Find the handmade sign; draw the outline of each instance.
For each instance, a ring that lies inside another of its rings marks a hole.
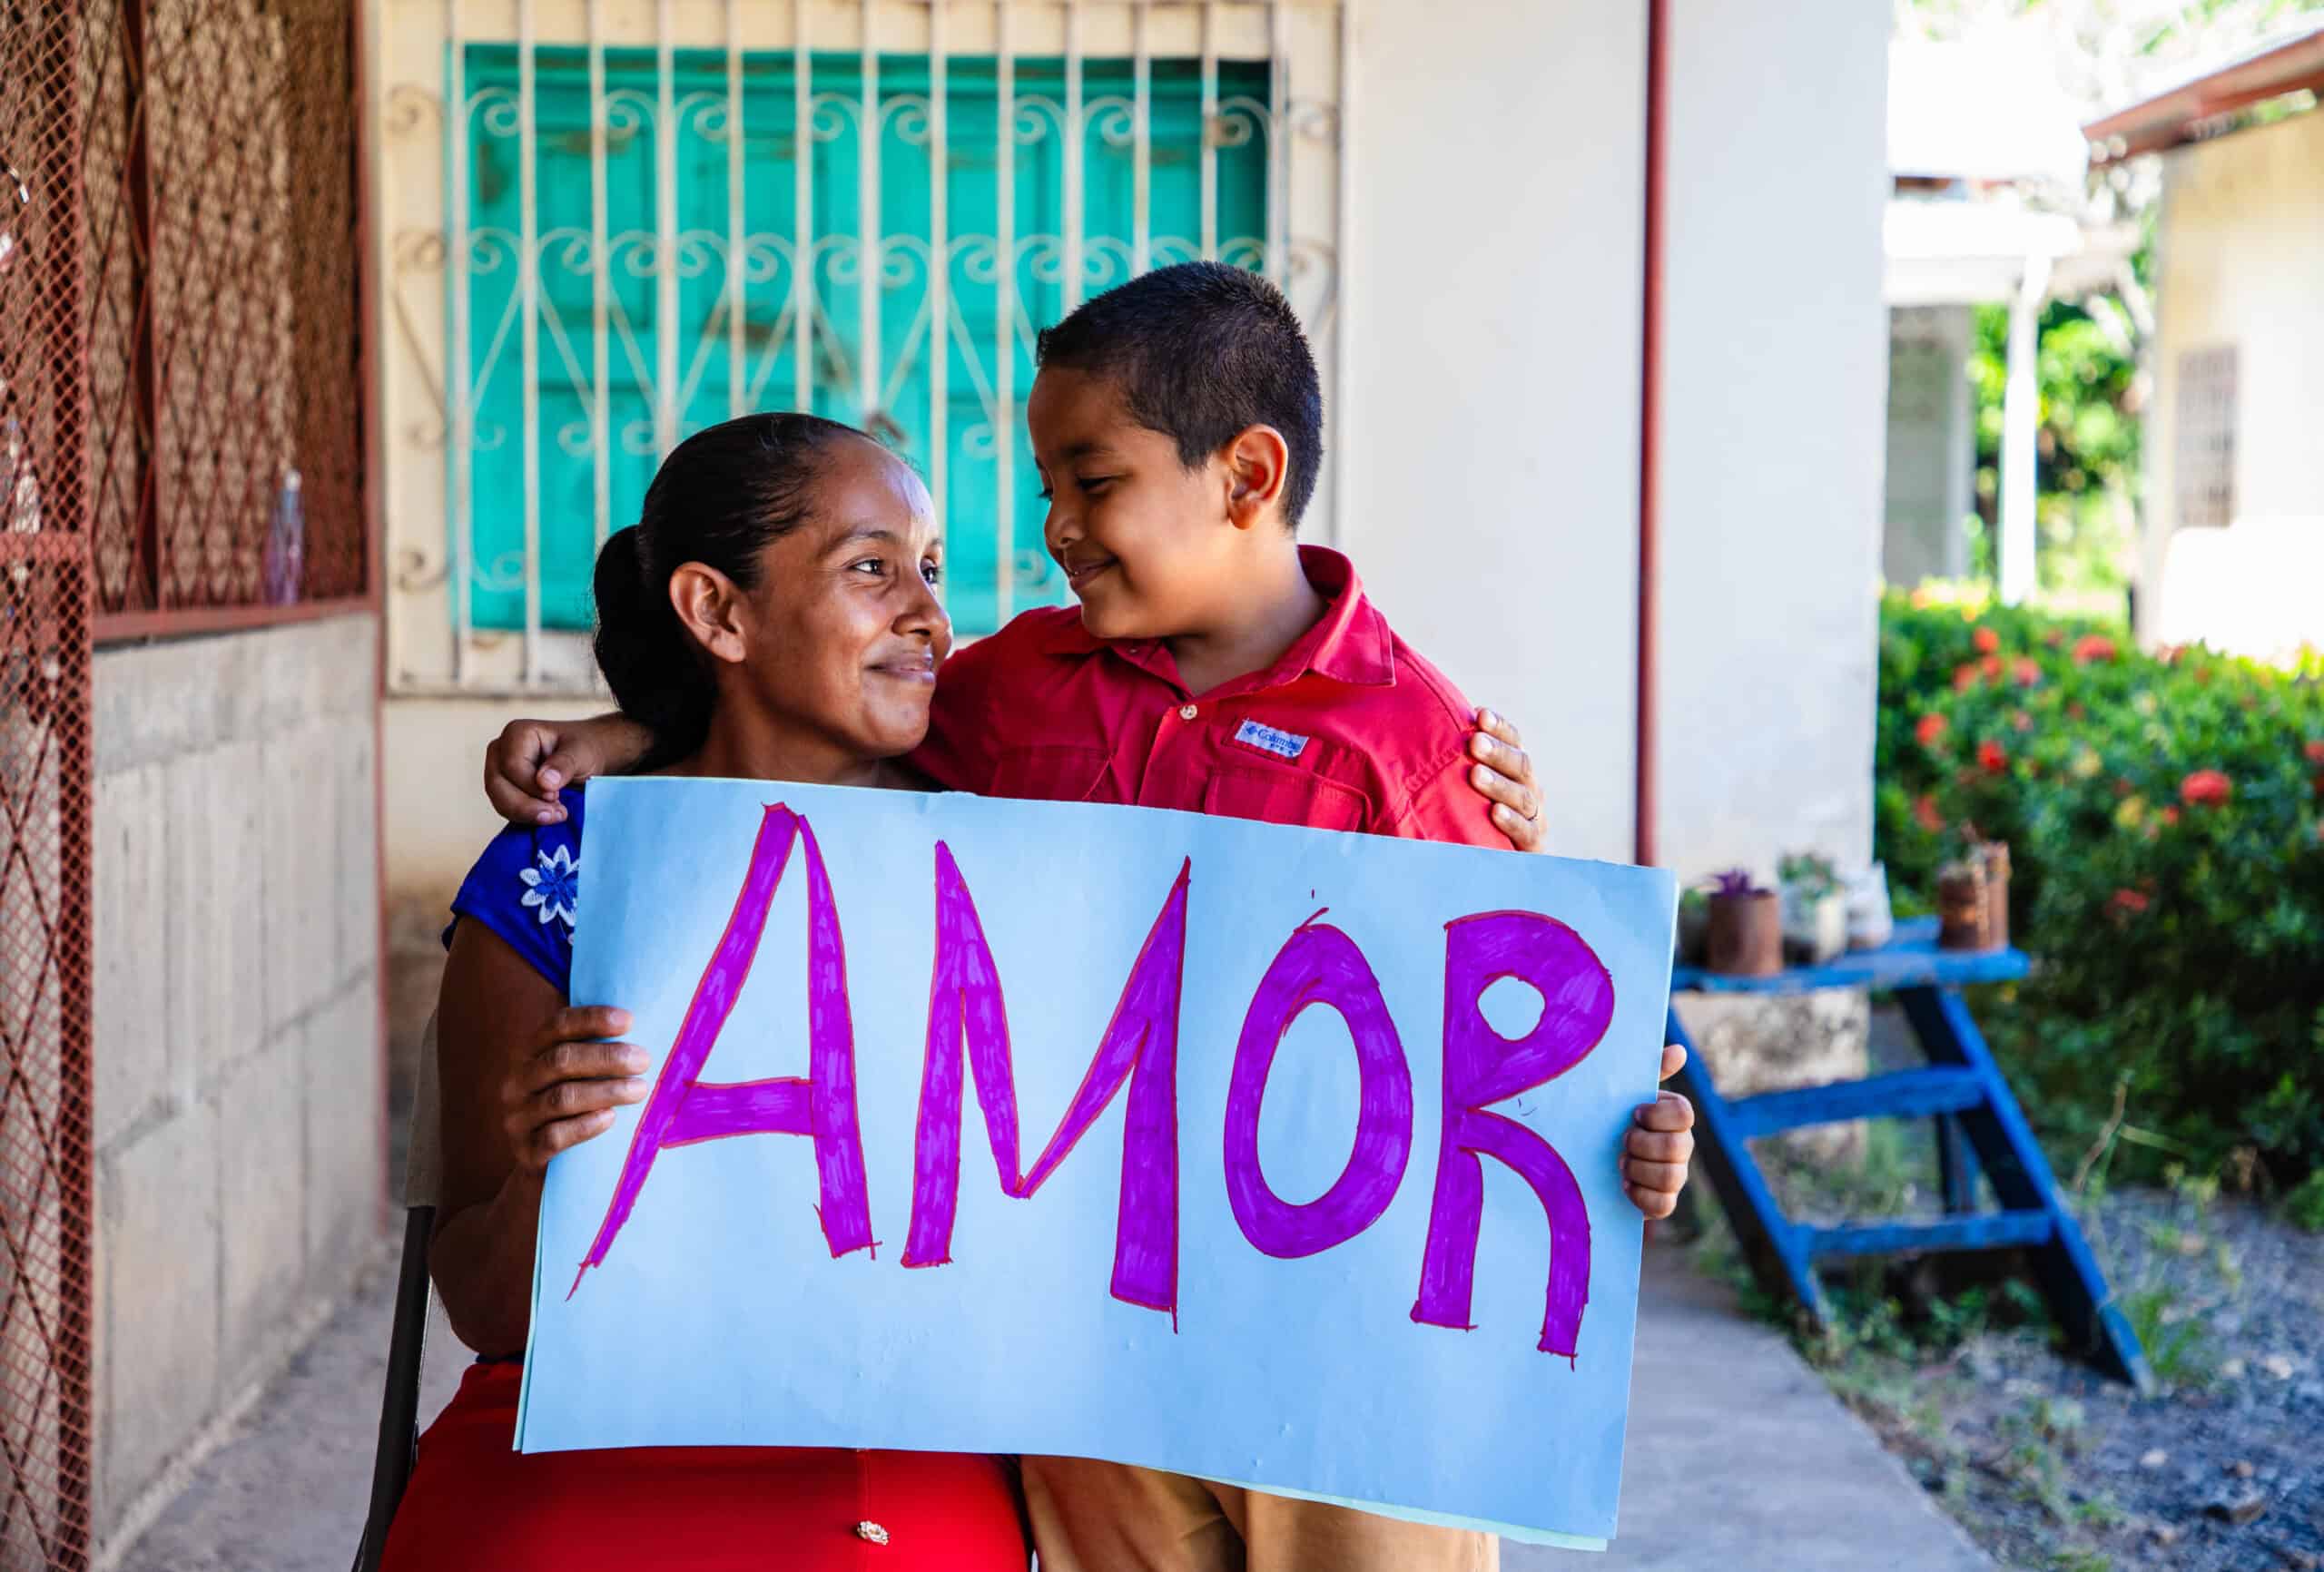
[[[1654,1094],[1672,949],[1673,880],[1647,870],[1145,810],[725,781],[634,780],[590,787],[571,999],[629,1009],[653,1089],[606,1134],[559,1156],[547,1174],[518,1443],[526,1450],[660,1444],[787,1444],[1091,1456],[1537,1538],[1604,1540],[1614,1529],[1642,1232],[1617,1171],[1630,1108]]]

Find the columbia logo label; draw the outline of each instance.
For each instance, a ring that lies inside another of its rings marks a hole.
[[[1306,736],[1285,732],[1246,719],[1240,725],[1233,736],[1236,742],[1289,760],[1299,757],[1311,740]]]

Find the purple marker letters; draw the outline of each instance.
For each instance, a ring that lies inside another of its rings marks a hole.
[[[1006,1011],[998,972],[971,896],[947,845],[936,847],[936,948],[916,1139],[911,1223],[903,1260],[906,1266],[935,1266],[949,1262],[959,1185],[962,1045],[975,1081],[999,1180],[1005,1194],[1020,1199],[1034,1194],[1120,1089],[1128,1085],[1111,1292],[1121,1301],[1176,1314],[1178,1209],[1176,1064],[1190,863],[1184,864],[1128,977],[1112,1017],[1069,1108],[1029,1174],[1019,1170],[1018,1120]]]
[[[808,821],[779,804],[766,807],[737,901],[641,1113],[605,1219],[567,1293],[576,1291],[584,1272],[601,1263],[629,1215],[657,1155],[664,1148],[753,1134],[793,1134],[812,1136],[818,1166],[821,1223],[833,1258],[872,1245],[866,1179],[856,1110],[853,1046],[842,932],[823,860]],[[747,978],[795,838],[805,840],[809,912],[809,1076],[737,1083],[703,1083],[699,1075]]]
[[[1229,1200],[1243,1233],[1256,1249],[1276,1258],[1303,1258],[1343,1243],[1368,1228],[1390,1204],[1405,1172],[1412,1141],[1412,1081],[1403,1048],[1374,975],[1355,943],[1342,929],[1310,919],[1294,931],[1263,977],[1246,1015],[1234,1062],[1225,1122],[1225,1163]],[[1267,1185],[1256,1151],[1259,1116],[1266,1083],[1281,1042],[1301,1012],[1317,1004],[1339,1011],[1351,1033],[1360,1076],[1359,1109],[1353,1149],[1342,1173],[1324,1194],[1304,1205],[1285,1203]]]
[[[766,806],[735,903],[638,1118],[606,1212],[569,1291],[606,1258],[663,1150],[743,1135],[801,1134],[814,1142],[822,1230],[833,1258],[873,1246],[855,1086],[855,1061],[842,935],[824,861],[809,823],[780,804]],[[948,845],[934,846],[934,945],[904,1266],[949,1263],[959,1200],[963,1081],[972,1075],[1000,1188],[1009,1198],[1033,1197],[1116,1097],[1127,1089],[1111,1294],[1123,1302],[1177,1315],[1179,1254],[1177,1052],[1192,864],[1184,862],[1151,927],[1069,1106],[1029,1172],[1020,1167],[1020,1130],[1009,1020],[1000,972],[971,893]],[[1236,1046],[1224,1118],[1225,1184],[1235,1219],[1252,1247],[1279,1260],[1307,1257],[1355,1239],[1385,1213],[1406,1175],[1413,1143],[1413,1082],[1404,1049],[1376,976],[1353,938],[1317,914],[1290,932],[1253,993]],[[1441,1138],[1413,1322],[1469,1329],[1483,1200],[1482,1157],[1494,1157],[1528,1184],[1546,1213],[1551,1236],[1540,1350],[1573,1359],[1590,1282],[1590,1220],[1569,1165],[1539,1134],[1490,1107],[1567,1073],[1596,1048],[1613,1019],[1613,980],[1589,944],[1567,926],[1532,912],[1498,910],[1446,924]],[[1287,1203],[1269,1185],[1257,1153],[1261,1109],[1281,1044],[1301,1014],[1317,1005],[1337,1011],[1349,1030],[1360,1086],[1352,1151],[1329,1189],[1306,1204]],[[704,1082],[700,1076],[748,978],[794,843],[804,842],[808,912],[809,1075],[736,1083]],[[1540,1020],[1520,1039],[1502,1038],[1481,1011],[1482,995],[1504,977],[1531,985],[1544,1000]]]
[[[1494,911],[1449,923],[1444,996],[1443,1131],[1431,1219],[1413,1321],[1468,1329],[1482,1200],[1482,1154],[1494,1156],[1527,1181],[1546,1211],[1551,1229],[1551,1253],[1541,1350],[1573,1359],[1589,1283],[1590,1231],[1585,1202],[1569,1167],[1550,1145],[1520,1123],[1487,1111],[1487,1105],[1546,1083],[1572,1068],[1596,1047],[1610,1023],[1615,1000],[1610,976],[1586,942],[1564,925],[1532,913]],[[1514,978],[1537,988],[1545,1006],[1535,1027],[1521,1040],[1503,1039],[1484,1017],[1479,1003],[1487,987],[1502,978]]]

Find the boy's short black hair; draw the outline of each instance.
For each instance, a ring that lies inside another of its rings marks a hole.
[[[1267,425],[1283,435],[1291,458],[1282,494],[1285,522],[1295,530],[1317,483],[1323,452],[1323,409],[1318,373],[1309,344],[1290,304],[1280,290],[1256,273],[1224,263],[1197,261],[1160,268],[1092,299],[1038,337],[1037,363],[1108,378],[1121,388],[1128,409],[1139,424],[1173,438],[1183,464],[1196,467],[1249,426]]]

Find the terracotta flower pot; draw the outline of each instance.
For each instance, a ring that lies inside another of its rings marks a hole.
[[[1976,856],[1968,860],[1948,866],[1937,875],[1937,902],[1940,922],[1939,948],[1959,951],[1980,951],[1997,948],[1991,936],[1993,926],[1993,904],[1984,860]]]
[[[2009,848],[2004,842],[1991,842],[1982,848],[1988,909],[1985,948],[2000,948],[2008,945],[2010,931],[2009,894],[2011,862]]]
[[[1758,891],[1741,895],[1716,895],[1711,898],[1707,944],[1706,969],[1717,975],[1759,977],[1777,975],[1783,968],[1783,937],[1780,899],[1775,891]]]

